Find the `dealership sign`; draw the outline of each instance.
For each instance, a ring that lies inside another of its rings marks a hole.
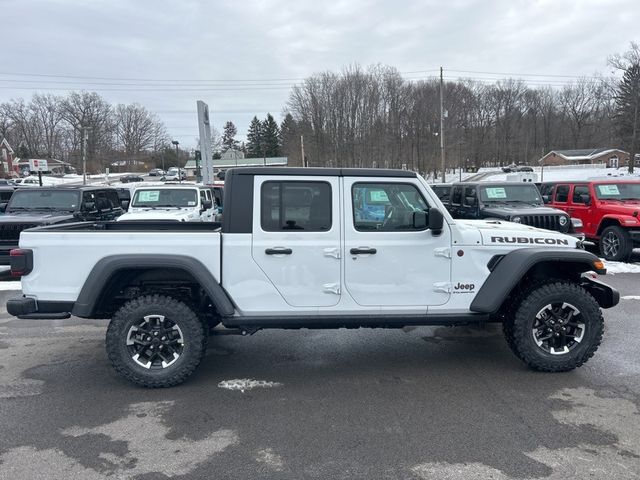
[[[42,172],[44,171],[48,171],[48,164],[47,160],[37,159],[30,159],[29,162],[30,171],[38,171]]]

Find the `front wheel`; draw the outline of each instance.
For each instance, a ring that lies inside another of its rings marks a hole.
[[[593,356],[601,342],[604,329],[604,322],[599,306],[593,297],[577,283],[559,281],[539,286],[523,297],[514,310],[513,317],[505,319],[505,333],[509,345],[518,358],[535,370],[550,372],[559,372],[572,370],[580,366]]]
[[[126,303],[115,314],[108,327],[106,337],[106,349],[110,360],[115,370],[129,380],[141,386],[153,388],[174,386],[186,380],[200,363],[206,351],[206,335],[203,323],[187,305],[170,297],[158,295],[142,296]]]
[[[610,226],[603,230],[599,243],[601,254],[605,260],[614,261],[625,261],[631,256],[633,249],[633,243],[628,231],[618,226]]]

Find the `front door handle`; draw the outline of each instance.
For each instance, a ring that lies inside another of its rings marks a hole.
[[[270,255],[288,255],[292,254],[292,249],[290,248],[286,248],[279,247],[275,248],[268,248],[265,250],[265,254]]]
[[[364,254],[376,254],[378,249],[366,247],[359,247],[357,248],[351,248],[349,252],[353,255]]]

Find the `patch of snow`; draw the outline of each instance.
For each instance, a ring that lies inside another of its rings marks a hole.
[[[21,282],[19,281],[7,281],[5,282],[0,282],[0,291],[8,291],[6,290],[12,291],[17,290],[17,291],[21,290]]]
[[[608,261],[603,260],[608,274],[612,275],[626,273],[640,273],[640,263],[631,263]]]
[[[621,299],[628,300],[640,300],[640,296],[636,295],[628,295],[626,296],[621,296]]]
[[[218,387],[230,390],[238,390],[242,392],[256,388],[267,388],[278,387],[282,385],[281,383],[262,380],[242,379],[234,379],[230,380],[225,380],[218,383]]]

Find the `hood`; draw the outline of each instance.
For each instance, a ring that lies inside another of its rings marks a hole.
[[[456,220],[456,225],[459,225],[461,229],[472,229],[480,232],[483,245],[509,245],[521,247],[524,246],[560,246],[576,248],[578,242],[577,238],[557,232],[533,227],[522,224],[502,221],[478,220]]]
[[[0,224],[16,224],[20,223],[41,224],[54,224],[75,219],[72,213],[52,212],[45,212],[25,211],[18,213],[19,212],[4,214],[6,215],[0,215]]]
[[[485,215],[489,214],[497,216],[502,216],[509,215],[507,216],[524,215],[567,215],[560,210],[554,208],[543,206],[535,207],[524,204],[511,204],[507,205],[505,204],[498,206],[489,205],[485,204],[482,209],[483,214]]]
[[[603,200],[599,200],[599,208],[605,208],[607,213],[617,213],[617,214],[633,216],[633,212],[640,212],[640,201],[634,200],[626,200],[623,202],[617,201]]]
[[[138,220],[164,220],[187,221],[200,221],[200,216],[198,210],[188,209],[181,209],[179,210],[174,208],[164,209],[156,208],[158,209],[135,209],[124,214],[117,218],[117,221]]]

